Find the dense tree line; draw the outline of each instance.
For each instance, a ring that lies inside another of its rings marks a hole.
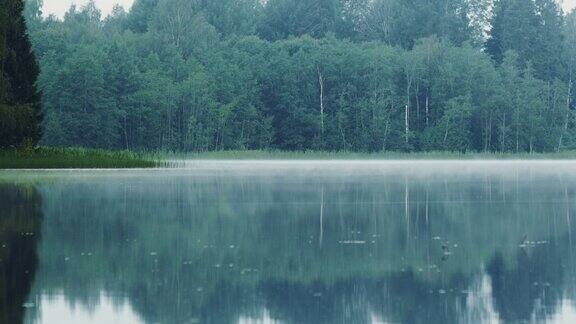
[[[0,5],[0,148],[13,147],[24,145],[34,145],[40,138],[41,134],[40,130],[42,115],[41,116],[40,95],[35,84],[39,73],[39,69],[27,34],[25,21],[23,16],[24,4],[23,0],[1,0]]]
[[[554,0],[454,0],[436,1],[414,0],[236,0],[137,0],[129,12],[119,7],[104,19],[92,2],[83,8],[71,7],[62,19],[41,17],[41,0],[29,0],[26,15],[42,70],[39,83],[43,93],[45,115],[43,145],[80,146],[141,150],[201,151],[235,149],[313,149],[371,151],[394,150],[551,151],[576,147],[576,128],[572,83],[576,50],[576,13],[565,15]]]

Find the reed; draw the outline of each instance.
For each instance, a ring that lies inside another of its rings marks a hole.
[[[36,148],[38,149],[16,150],[0,150],[0,169],[112,169],[135,168],[152,168],[160,165],[160,161],[150,154],[127,152],[129,151],[114,151],[74,148]]]
[[[409,152],[396,152],[390,151],[384,152],[368,153],[341,151],[336,152],[322,151],[215,151],[213,152],[189,153],[165,153],[160,155],[166,159],[189,160],[569,160],[576,159],[576,151],[566,151],[555,153],[480,153],[469,152],[467,153],[458,152],[440,151],[408,153]]]

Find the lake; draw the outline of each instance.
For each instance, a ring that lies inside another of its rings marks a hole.
[[[176,168],[145,170],[56,171],[0,171],[0,323],[469,323],[528,322],[576,323],[576,225],[576,163],[548,161],[532,162],[428,162],[424,161],[256,162],[176,162]]]

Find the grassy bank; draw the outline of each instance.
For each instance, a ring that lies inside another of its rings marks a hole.
[[[168,166],[161,160],[576,160],[576,151],[567,151],[555,153],[540,153],[536,154],[522,153],[518,154],[510,153],[470,153],[448,152],[443,151],[414,153],[392,152],[370,153],[345,152],[307,151],[290,152],[286,151],[221,151],[197,153],[170,153],[142,154],[124,151],[114,151],[83,149],[69,149],[42,148],[33,150],[0,150],[0,169],[112,169],[135,168],[150,168],[162,166]]]
[[[44,148],[29,150],[0,150],[0,169],[80,169],[131,168],[150,168],[159,165],[153,158],[145,155],[122,151],[91,150],[87,149],[66,149]]]
[[[300,151],[297,152],[279,151],[216,151],[211,152],[180,154],[165,154],[164,156],[168,159],[214,160],[569,160],[576,159],[576,151],[567,151],[555,153],[539,153],[535,154],[525,153],[466,153],[441,151],[412,153],[398,152],[365,153],[351,152]]]

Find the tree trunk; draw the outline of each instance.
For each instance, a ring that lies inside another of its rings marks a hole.
[[[534,123],[535,122],[531,121],[530,131],[530,135],[529,146],[530,154],[533,154],[533,137],[534,139],[533,133],[534,127]]]
[[[516,153],[520,152],[519,151],[519,125],[516,125]]]
[[[384,133],[383,146],[383,150],[386,151],[387,147],[387,142],[389,130],[389,124],[390,122],[388,118],[387,117],[386,124]]]
[[[426,117],[426,128],[429,128],[429,91],[427,88],[426,95],[425,111]]]
[[[416,107],[417,110],[416,115],[416,123],[415,128],[416,126],[419,130],[421,125],[420,116],[420,109],[419,90],[419,84],[417,81],[415,89]]]
[[[409,106],[408,103],[405,107],[405,142],[408,146],[409,140],[409,133],[410,129],[409,122]]]
[[[489,150],[492,145],[492,132],[493,134],[492,127],[493,127],[492,122],[492,111],[490,114],[489,131],[489,133],[488,146]]]
[[[411,82],[409,79],[407,87],[407,102],[405,108],[405,142],[407,146],[409,143],[410,119],[409,121],[410,103],[410,98]]]
[[[560,151],[563,145],[563,142],[564,136],[568,128],[570,114],[571,98],[572,79],[572,75],[570,75],[570,77],[568,87],[568,91],[566,103],[566,111],[564,124],[560,137],[557,151]]]
[[[490,112],[488,120],[486,125],[485,132],[485,141],[484,150],[486,153],[491,145],[492,125],[492,112]]]
[[[443,145],[445,149],[446,147],[446,142],[449,134],[450,124],[448,121],[445,129],[445,132],[443,140]]]
[[[502,123],[501,146],[501,151],[504,152],[505,150],[505,146],[506,128],[506,116],[504,111],[503,113]]]
[[[321,134],[321,140],[323,143],[324,137],[324,79],[319,67],[317,67],[319,81],[320,91],[320,114]]]
[[[127,127],[128,127],[127,122],[127,113],[125,113],[124,116],[124,126],[123,128],[124,132],[125,144],[125,148],[126,150],[130,150],[128,138],[128,134]]]

